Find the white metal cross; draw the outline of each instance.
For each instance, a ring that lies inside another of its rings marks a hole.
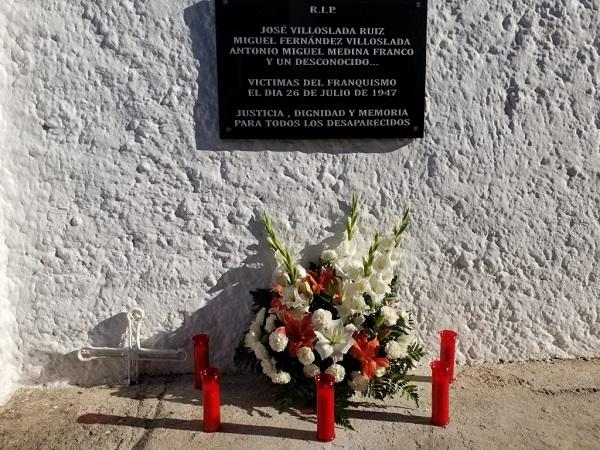
[[[139,361],[182,362],[186,360],[187,354],[183,349],[152,349],[142,348],[140,341],[140,330],[142,321],[145,315],[144,311],[140,308],[133,308],[127,313],[128,323],[127,338],[123,347],[114,348],[112,347],[85,347],[79,350],[77,355],[79,360],[85,362],[102,358],[125,358],[128,364],[128,383],[132,385],[137,383],[139,378]]]

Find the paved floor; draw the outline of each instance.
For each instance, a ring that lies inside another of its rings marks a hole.
[[[268,449],[345,448],[368,449],[516,449],[600,449],[600,359],[459,367],[457,380],[452,389],[452,414],[450,427],[444,428],[430,426],[430,386],[426,376],[418,377],[422,401],[419,409],[400,399],[384,403],[358,397],[354,399],[351,416],[356,432],[337,428],[337,439],[328,445],[315,442],[315,416],[298,412],[279,414],[272,406],[271,389],[261,378],[234,376],[223,378],[223,432],[211,434],[201,432],[201,401],[190,376],[157,380],[134,387],[105,386],[92,388],[30,389],[20,391],[8,404],[0,408],[0,449]]]

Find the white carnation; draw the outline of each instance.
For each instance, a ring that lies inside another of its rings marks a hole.
[[[333,364],[327,368],[325,372],[327,374],[333,375],[335,378],[335,382],[337,383],[341,382],[344,378],[346,373],[344,367],[338,364]]]
[[[362,392],[366,390],[370,381],[367,378],[363,376],[361,372],[355,371],[351,373],[349,382],[348,383],[349,387],[355,391]]]
[[[391,307],[386,305],[381,308],[380,312],[386,326],[393,326],[397,323],[399,316],[397,310]]]
[[[332,320],[332,314],[330,311],[322,309],[318,309],[313,312],[312,319],[312,324],[315,329],[321,329],[325,328],[329,326]]]
[[[279,371],[271,376],[271,379],[273,383],[278,384],[286,384],[290,382],[291,381],[291,377],[289,373],[283,371]]]
[[[324,250],[321,255],[321,259],[324,261],[332,262],[337,260],[338,256],[336,251],[334,250]]]
[[[413,337],[409,335],[402,335],[395,340],[399,344],[402,354],[406,354],[408,352],[408,348],[414,341]]]
[[[269,359],[265,359],[261,360],[261,367],[263,371],[264,374],[270,378],[273,376],[274,372],[274,367]]]
[[[275,331],[270,334],[269,339],[269,345],[275,352],[279,352],[283,351],[286,347],[288,343],[288,339],[285,334]]]
[[[409,326],[410,314],[406,311],[401,311],[400,314],[403,321],[403,325],[405,326]]]
[[[258,338],[262,333],[262,324],[263,324],[266,312],[266,308],[262,308],[257,314],[254,321],[252,323],[250,327],[250,331],[253,331]]]
[[[244,337],[244,344],[246,348],[253,350],[255,345],[258,341],[258,339],[257,335],[254,331],[250,330],[251,331],[248,331]]]
[[[389,359],[392,360],[400,358],[402,355],[402,349],[400,345],[396,341],[392,340],[386,344],[385,349],[386,354]]]
[[[256,355],[256,357],[260,360],[268,360],[269,354],[266,348],[262,343],[258,342],[257,342],[254,347],[253,349]]]
[[[385,374],[386,370],[386,368],[382,366],[378,366],[375,372],[375,376],[379,378],[380,378]]]
[[[313,378],[320,373],[320,371],[319,367],[314,364],[312,364],[304,366],[303,371],[304,375],[309,378]]]
[[[297,351],[297,355],[299,362],[305,366],[312,364],[314,362],[315,358],[313,351],[310,348],[306,347],[302,347]]]
[[[275,328],[275,324],[276,316],[277,315],[271,314],[267,317],[264,328],[267,333],[268,333],[272,332]]]
[[[352,241],[345,240],[340,243],[336,250],[338,257],[343,258],[351,257],[355,254],[357,249],[356,240],[350,240]]]

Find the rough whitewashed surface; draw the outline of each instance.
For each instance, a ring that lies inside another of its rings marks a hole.
[[[213,4],[182,0],[3,0],[0,4],[0,346],[2,389],[11,389],[18,374],[22,383],[61,381],[89,383],[120,379],[125,373],[123,363],[78,363],[73,352],[84,345],[118,345],[126,321],[122,312],[136,304],[147,310],[146,345],[190,348],[190,335],[201,330],[212,335],[214,364],[232,370],[231,352],[249,319],[249,289],[267,284],[274,261],[265,246],[259,216],[267,207],[283,237],[306,256],[315,255],[316,245],[331,237],[353,191],[359,194],[370,212],[363,220],[364,230],[387,229],[405,204],[416,211],[399,274],[406,307],[415,312],[419,334],[434,357],[439,328],[454,327],[460,332],[459,360],[488,361],[600,355],[600,164],[599,1],[475,0],[464,6],[433,1],[429,9],[427,127],[425,139],[412,141],[289,141],[223,142],[218,140]],[[147,367],[146,371],[190,371],[190,364]]]

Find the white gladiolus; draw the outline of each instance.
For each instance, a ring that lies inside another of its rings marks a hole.
[[[298,288],[294,285],[290,285],[285,287],[283,291],[283,300],[286,305],[287,306],[293,309],[307,309],[309,304],[309,300],[305,296],[299,292]]]
[[[320,371],[319,367],[314,364],[312,364],[304,366],[303,371],[304,375],[309,378],[313,378],[320,373]]]
[[[296,265],[297,276],[298,278],[296,279],[301,279],[306,277],[307,275],[307,273],[304,267],[298,264],[299,265]]]
[[[387,271],[380,272],[379,275],[381,280],[387,285],[388,285],[392,282],[394,275],[394,274],[393,270],[385,270]]]
[[[343,260],[338,260],[338,264],[335,266],[336,272],[344,278],[348,280],[357,280],[363,276],[363,266],[360,260],[345,259]]]
[[[382,239],[381,239],[379,248],[385,251],[389,251],[395,248],[396,246],[395,238],[393,236],[389,236]]]
[[[272,276],[273,282],[274,284],[287,285],[289,281],[288,278],[287,272],[284,267],[285,266],[278,266],[274,271]]]
[[[391,262],[392,266],[394,266],[399,262],[400,258],[400,250],[396,248],[390,251],[389,250],[388,256]]]
[[[352,298],[345,299],[341,305],[337,305],[336,308],[340,316],[345,320],[350,316],[357,314],[365,314],[369,311],[369,307],[366,303],[364,299],[362,293],[359,296]]]
[[[362,279],[357,280],[357,289],[358,291],[363,293],[368,292],[371,290],[370,282],[371,281],[365,278],[360,278]]]
[[[350,300],[358,297],[362,297],[364,290],[361,290],[361,285],[357,282],[345,282],[342,287],[342,301]]]
[[[350,241],[346,240],[342,241],[336,249],[336,253],[337,253],[339,258],[346,258],[351,257],[355,255],[357,248],[356,241],[354,239]]]
[[[375,376],[379,378],[380,378],[385,374],[386,370],[386,368],[381,366],[378,366],[375,372]]]
[[[279,352],[283,351],[286,347],[288,343],[288,339],[285,334],[275,331],[270,334],[269,339],[269,345],[275,352]]]
[[[377,295],[384,295],[390,292],[391,289],[390,286],[382,281],[378,274],[373,274],[369,279],[370,290]]]
[[[302,347],[297,351],[297,355],[299,362],[305,366],[312,364],[314,362],[315,358],[314,352],[310,348],[306,347]]]
[[[349,382],[348,383],[349,387],[355,391],[362,392],[366,390],[370,381],[367,378],[363,376],[361,372],[355,371],[351,373]]]
[[[375,259],[372,266],[375,271],[380,273],[383,272],[390,271],[394,268],[388,254],[382,254],[376,258]]]
[[[272,382],[276,384],[286,384],[290,382],[291,378],[290,374],[284,371],[282,371],[275,373],[271,378]]]
[[[346,373],[344,367],[338,364],[333,364],[327,368],[325,372],[327,374],[333,375],[335,378],[335,383],[337,383],[341,382],[344,378]]]
[[[381,308],[380,313],[384,320],[384,324],[388,326],[393,326],[397,323],[399,316],[397,310],[391,307],[386,305]]]
[[[330,311],[322,309],[318,309],[313,312],[312,319],[312,323],[314,328],[318,330],[325,328],[329,326],[332,320],[332,314]]]
[[[275,321],[277,317],[273,314],[270,314],[267,318],[264,327],[265,331],[268,333],[272,332],[275,328]]]

